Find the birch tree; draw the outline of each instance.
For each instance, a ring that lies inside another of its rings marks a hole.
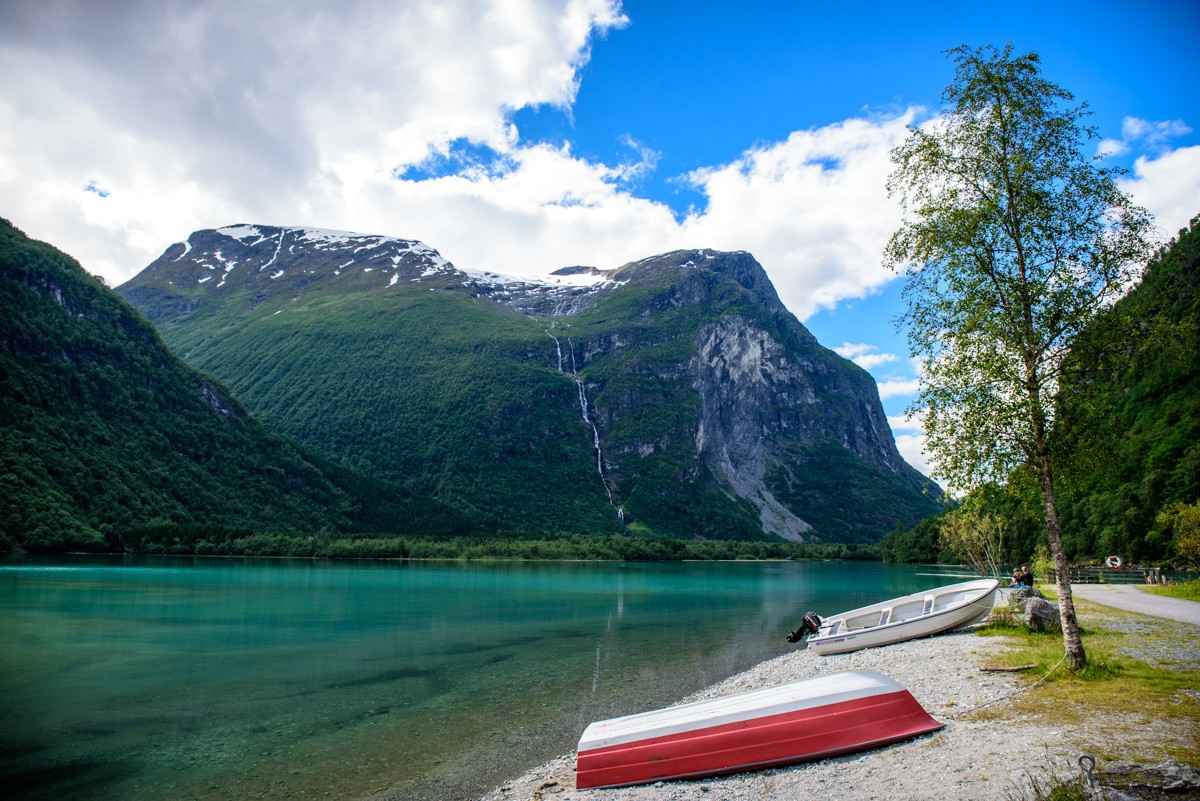
[[[925,365],[914,410],[924,409],[927,444],[938,477],[964,492],[989,481],[1002,481],[1018,464],[1031,464],[1039,478],[1046,539],[1055,565],[1066,658],[1072,670],[1085,666],[1086,656],[1076,620],[1056,506],[1050,434],[1059,373],[1070,342],[1092,317],[1126,290],[1149,253],[1150,216],[1116,185],[1117,170],[1101,166],[1091,152],[1097,131],[1084,123],[1089,112],[1068,91],[1044,78],[1037,54],[1015,55],[1010,47],[949,50],[956,74],[943,94],[943,113],[915,129],[895,151],[887,190],[900,200],[904,218],[884,251],[887,265],[906,274],[904,322],[912,351]]]

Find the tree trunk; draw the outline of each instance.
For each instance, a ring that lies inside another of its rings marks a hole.
[[[1046,437],[1046,415],[1042,405],[1041,390],[1038,374],[1032,308],[1026,277],[1024,252],[1019,234],[1020,230],[1014,219],[1014,235],[1021,288],[1021,305],[1023,313],[1025,351],[1023,355],[1026,385],[1030,407],[1035,456],[1040,478],[1047,540],[1055,566],[1059,605],[1066,659],[1071,670],[1078,670],[1086,665],[1086,657],[1079,631],[1074,608],[1067,562],[1063,549],[1053,486],[1052,464]]]
[[[1038,463],[1044,510],[1046,535],[1055,566],[1060,615],[1064,644],[1068,665],[1073,670],[1078,670],[1086,665],[1086,657],[1078,627],[1069,580],[1069,571],[1061,539],[1061,531],[1057,517],[1056,504],[1052,480],[1051,461],[1043,440],[1038,443]]]

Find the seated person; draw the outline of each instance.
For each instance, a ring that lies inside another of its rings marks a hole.
[[[1026,565],[1022,565],[1013,571],[1010,581],[1009,589],[1032,589],[1033,578]]]
[[[1032,588],[1033,584],[1032,576],[1027,584],[1024,579],[1027,575],[1025,565],[1013,568],[1013,577],[1009,579],[1008,590],[1027,590]]]

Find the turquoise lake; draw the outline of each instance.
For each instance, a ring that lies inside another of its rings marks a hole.
[[[569,751],[589,720],[658,707],[790,648],[783,638],[808,608],[825,614],[956,580],[929,575],[936,569],[852,562],[670,563],[437,563],[283,560],[81,559],[0,561],[0,781],[8,798],[152,799],[321,798],[468,799],[552,756]]]

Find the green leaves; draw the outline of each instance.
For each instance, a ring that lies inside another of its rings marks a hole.
[[[895,166],[888,189],[902,201],[905,220],[886,245],[886,264],[907,274],[905,323],[912,351],[928,363],[917,407],[926,409],[929,444],[939,475],[960,490],[1003,478],[1013,467],[1031,457],[1035,442],[1053,420],[1053,401],[1063,360],[1074,338],[1096,314],[1127,289],[1148,251],[1149,216],[1117,188],[1114,171],[1097,166],[1083,146],[1095,133],[1083,124],[1087,112],[1067,91],[1043,78],[1036,54],[1014,55],[1011,48],[959,48],[949,51],[957,69],[941,115],[916,129],[892,155]]]

